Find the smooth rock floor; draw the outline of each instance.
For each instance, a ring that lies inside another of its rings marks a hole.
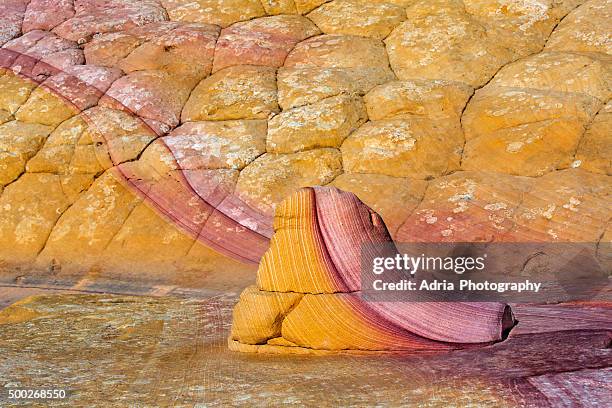
[[[612,393],[612,354],[610,348],[610,317],[608,304],[539,306],[514,306],[520,323],[505,342],[484,348],[437,355],[381,355],[287,356],[233,353],[227,350],[232,308],[236,299],[232,296],[222,295],[201,299],[189,299],[96,294],[92,295],[63,293],[28,298],[0,312],[0,383],[5,387],[50,387],[71,389],[71,398],[62,401],[17,404],[7,400],[6,391],[0,394],[0,406],[133,407],[159,407],[273,406],[284,405],[321,407],[332,406],[506,407],[585,406],[606,406]]]

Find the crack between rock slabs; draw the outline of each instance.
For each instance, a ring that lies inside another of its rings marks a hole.
[[[310,14],[316,11],[322,7],[326,4],[334,0],[324,0],[323,2],[309,11],[303,14],[297,9],[297,4],[296,6],[296,10],[298,14],[306,18],[310,21],[312,22],[312,20],[307,16]],[[313,21],[313,23],[316,27],[316,25]]]
[[[77,114],[61,122],[57,125],[45,136],[44,140],[33,154],[25,162],[23,166],[23,171],[17,175],[17,177],[6,185],[2,186],[2,192],[6,191],[6,188],[20,180],[23,175],[28,174],[39,174],[43,173],[48,174],[54,174],[61,175],[58,173],[51,173],[42,171],[36,172],[31,172],[26,169],[30,161],[36,157],[44,148],[50,136],[63,124],[67,122],[77,116]],[[25,105],[26,101],[21,106]],[[15,121],[19,121],[16,118]],[[75,146],[76,149],[76,143]]]
[[[26,166],[27,162],[24,165],[24,170],[18,174],[16,178],[8,183],[2,186],[2,193],[4,193],[8,187],[15,183],[19,181],[24,174],[26,174],[25,166]]]
[[[575,7],[568,11],[565,15],[561,17],[557,23],[552,28],[550,33],[547,37],[542,48],[542,50],[544,50],[548,44],[549,41],[555,31],[558,27],[565,19],[567,17],[584,4],[587,2],[585,2],[575,6]]]
[[[143,148],[136,156],[136,157],[115,163],[112,158],[109,151],[109,157],[114,168],[118,166],[125,163],[130,163],[139,161],[146,150],[154,143],[159,140],[168,135],[168,133],[161,135],[157,135],[157,133],[153,131],[156,136],[148,142]],[[170,151],[169,147],[164,143],[164,146]],[[137,117],[142,120],[138,115]]]
[[[588,132],[591,128],[599,114],[605,109],[612,99],[607,99],[606,101],[602,101],[602,104],[595,114],[590,119],[584,126],[584,130],[579,138],[577,142],[576,147],[572,156],[572,163],[576,162],[576,158],[581,146],[584,142],[584,140]],[[588,170],[586,171],[593,172]]]
[[[143,200],[140,198],[138,198],[139,201],[130,209],[122,222],[120,227],[114,232],[106,244],[105,244],[100,253],[104,253],[113,242],[116,237],[117,237],[124,227],[132,213],[134,212],[136,208],[143,204]],[[137,194],[136,197],[138,197]]]
[[[25,19],[28,9],[30,6],[33,0],[29,0],[25,6],[24,9],[23,15],[21,19],[20,28],[19,26],[20,35],[14,38],[14,39],[19,38],[24,35],[23,26],[25,22]],[[12,40],[7,41],[8,42]]]
[[[595,251],[596,257],[599,253],[599,250],[601,245],[603,241],[603,239],[607,231],[611,224],[612,218],[612,217],[610,218],[609,218],[602,230],[602,231],[599,236],[597,242],[595,246]],[[606,243],[610,244],[612,243],[608,242]]]
[[[424,188],[423,194],[420,198],[418,202],[415,206],[410,212],[404,221],[400,224],[396,230],[395,234],[399,233],[404,227],[410,218],[412,218],[419,209],[419,208],[423,202],[424,202],[431,185],[435,180],[436,179],[432,180],[424,180],[426,183],[425,190]]]
[[[58,23],[47,29],[41,31],[46,31],[54,34],[61,38],[63,38],[55,33],[53,30],[68,21],[76,16],[76,9],[74,5],[74,0],[71,0],[70,3],[72,14],[70,17]],[[31,3],[35,0],[30,0],[27,7],[26,8],[26,15]],[[24,21],[22,22],[21,31],[22,35],[24,35],[23,28],[23,24],[25,21],[25,13],[24,15]],[[77,43],[77,45],[81,45],[78,42]]]
[[[180,127],[183,124],[189,122],[189,121],[184,122],[182,119],[184,110],[187,104],[191,98],[193,93],[198,86],[205,80],[213,75],[214,63],[217,52],[218,45],[221,35],[223,28],[219,26],[219,33],[215,40],[215,44],[213,49],[213,53],[211,59],[211,65],[210,72],[205,74],[191,89],[186,99],[181,108],[178,119],[180,124],[176,127]]]
[[[165,14],[165,21],[172,21],[170,18],[167,8],[166,8],[161,0],[156,0],[156,2],[161,10],[163,10]]]
[[[464,125],[464,116],[467,109],[471,101],[476,94],[478,90],[482,89],[491,83],[495,77],[504,67],[517,61],[522,58],[519,58],[501,65],[489,79],[482,85],[478,87],[474,87],[472,93],[469,97],[464,106],[459,117],[459,121],[464,138],[464,144],[462,148],[461,155],[459,163],[459,168],[462,169],[465,152],[465,148],[467,144],[467,140]],[[470,83],[466,85],[471,86]],[[526,58],[529,56],[527,56],[523,58]],[[538,54],[534,53],[533,55]],[[542,51],[540,50],[538,53]]]
[[[79,192],[77,197],[63,210],[56,220],[46,236],[42,246],[37,252],[34,259],[38,258],[47,246],[49,240],[53,232],[60,221],[72,206],[79,200],[81,196],[87,193],[93,184],[94,180],[92,177],[92,182],[85,188]],[[65,193],[60,179],[59,183],[64,197],[69,197]]]

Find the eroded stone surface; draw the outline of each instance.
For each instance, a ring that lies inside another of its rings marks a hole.
[[[75,149],[75,159],[79,165],[95,164],[91,158],[79,160],[77,158],[79,154],[85,154],[84,150],[92,149],[88,145],[92,145],[97,160],[103,168],[107,169],[124,162],[136,159],[149,144],[159,135],[143,121],[126,111],[102,106],[97,106],[82,113],[82,118],[88,126],[85,133]]]
[[[154,22],[167,20],[166,13],[157,0],[144,0],[136,4],[129,0],[110,0],[102,5],[95,0],[86,0],[79,3],[75,10],[74,16],[53,29],[55,33],[63,37],[75,41],[85,42],[92,34],[124,30]]]
[[[294,0],[263,0],[261,1],[265,11],[268,15],[289,14],[297,14],[297,8]]]
[[[194,1],[190,0],[162,0],[161,2],[168,12],[170,19],[175,21],[198,22],[214,24],[224,27],[228,26],[236,22],[264,16],[265,11],[260,0],[198,0]]]
[[[117,66],[127,73],[142,70],[163,70],[170,73],[200,78],[209,74],[212,68],[213,55],[220,28],[206,24],[163,22],[146,25],[122,32],[99,35],[86,45],[85,52],[88,63],[110,66]]]
[[[252,20],[247,22],[237,23],[223,30],[217,44],[215,55],[214,72],[229,66],[246,64],[276,67],[282,66],[288,54],[298,42],[319,33],[319,29],[309,20],[301,16],[279,15]]]
[[[576,2],[519,2],[509,3],[502,1],[487,2],[475,1],[458,2],[440,1],[419,1],[407,9],[407,20],[394,30],[386,40],[392,67],[400,79],[411,79],[417,77],[432,79],[448,79],[464,82],[473,86],[482,86],[491,78],[500,67],[515,59],[538,51],[543,46],[550,32],[565,13],[569,12]]]
[[[338,0],[323,5],[308,15],[308,18],[312,20],[325,34],[341,34],[356,35],[383,39],[388,36],[390,32],[406,18],[406,13],[403,8],[389,3],[385,3],[371,2],[359,0]]]
[[[34,30],[51,30],[62,23],[74,16],[75,12],[73,0],[33,0],[28,3],[22,26],[22,31],[26,32]]]
[[[0,109],[0,124],[6,123],[12,119],[12,115],[7,111],[2,109],[1,111]]]
[[[351,135],[346,140],[342,145],[343,163],[346,171],[352,173],[372,173],[398,177],[411,177],[421,179],[426,179],[436,177],[452,171],[459,167],[460,152],[462,145],[462,135],[458,126],[450,127],[434,123],[426,119],[407,119],[392,119],[369,122]]]
[[[588,95],[604,101],[610,98],[611,92],[609,84],[612,76],[612,69],[610,60],[599,56],[593,56],[561,52],[542,52],[531,57],[525,58],[503,67],[489,84],[493,86],[499,86],[515,88],[523,88],[571,93],[579,93]]]
[[[117,174],[106,173],[95,181],[91,188],[84,194],[68,209],[50,235],[47,244],[41,254],[42,259],[55,259],[62,264],[67,264],[81,258],[81,263],[86,255],[90,258],[100,255],[121,227],[130,213],[141,200],[133,194],[122,185]],[[86,225],[81,222],[81,214],[87,214],[89,221]]]
[[[408,9],[407,20],[397,27],[385,41],[393,70],[400,79],[424,78],[431,79],[448,79],[462,82],[475,86],[483,85],[495,72],[498,68],[512,59],[512,52],[502,47],[498,42],[489,38],[486,29],[472,16],[466,13],[463,5],[458,2],[422,1]]]
[[[119,108],[123,105],[144,119],[152,120],[151,125],[162,134],[179,124],[182,107],[188,99],[193,81],[189,79],[185,81],[164,71],[154,70],[147,71],[137,71],[121,78],[114,83],[102,99],[101,105],[112,108]]]
[[[21,34],[21,23],[25,14],[27,2],[23,0],[8,0],[3,3],[3,10],[2,17],[0,17],[0,45],[5,43]]]
[[[68,174],[72,172],[77,173],[88,173],[95,174],[102,170],[99,162],[96,157],[95,148],[92,141],[88,144],[86,132],[88,125],[79,115],[64,122],[55,129],[49,136],[42,147],[37,151],[36,155],[27,162],[27,172],[43,173]]]
[[[28,123],[39,124],[54,127],[66,120],[76,115],[79,111],[76,106],[72,106],[63,98],[43,87],[37,87],[30,95],[26,102],[15,113],[15,118],[20,121]]]
[[[217,72],[199,83],[193,91],[182,112],[182,121],[222,120],[245,119],[267,119],[271,113],[277,113],[279,109],[277,101],[276,72],[273,68],[254,66],[233,66]]]
[[[325,148],[290,154],[283,155],[267,153],[253,162],[241,173],[237,186],[237,193],[247,202],[262,208],[266,213],[271,214],[276,205],[285,197],[300,188],[311,185],[322,185],[330,182],[341,173],[342,166],[340,153],[337,149]]]
[[[535,240],[558,242],[598,242],[604,233],[609,215],[609,210],[604,203],[609,198],[611,186],[607,176],[592,173],[579,169],[570,169],[559,172],[551,173],[534,181],[533,189],[526,195],[517,211],[517,225],[515,234],[516,238],[526,241]]]
[[[112,270],[112,274],[125,281],[137,278],[138,274],[134,272],[144,266],[148,271],[148,277],[153,282],[157,281],[171,285],[173,278],[165,279],[163,269],[170,270],[176,268],[175,261],[179,258],[186,257],[194,242],[192,238],[158,216],[153,209],[142,203],[136,205],[124,220],[121,226],[103,248],[103,257],[104,261],[99,263],[101,268]],[[141,259],[142,253],[150,253],[145,260]],[[180,277],[175,281],[181,281]],[[156,248],[152,252],[151,248]]]
[[[97,35],[92,41],[85,44],[84,54],[88,63],[104,66],[116,66],[122,59],[126,57],[144,41],[131,34],[126,32],[119,32],[117,33],[109,33]]]
[[[612,16],[609,0],[594,0],[586,2],[568,15],[551,35],[549,40],[546,45],[546,49],[555,50],[587,52],[599,52],[607,54],[612,54],[612,46],[610,40],[610,34],[605,22],[610,20]]]
[[[611,175],[612,173],[612,153],[610,149],[612,148],[610,131],[612,123],[612,103],[609,102],[606,106],[601,109],[592,122],[583,137],[578,148],[574,165],[590,171]]]
[[[265,152],[265,142],[267,126],[265,121],[254,120],[252,121],[221,121],[188,123],[181,126],[162,139],[165,144],[169,147],[180,168],[188,170],[199,169],[213,169],[220,168],[241,169]]]
[[[343,93],[349,95],[363,95],[377,85],[394,79],[394,74],[385,68],[332,68],[304,67],[302,68],[280,68],[278,74],[278,96],[280,106],[285,110],[318,102],[329,97],[336,96]]]
[[[540,178],[529,178],[482,172],[459,172],[430,183],[423,201],[400,229],[397,235],[399,241],[410,242],[414,241],[429,242],[445,241],[454,242],[522,241],[563,242],[598,242],[605,230],[610,211],[601,205],[609,193],[610,184],[604,175],[593,174],[579,169],[571,169],[548,174]]]
[[[531,188],[532,180],[524,177],[514,177],[500,174],[479,172],[458,172],[431,182],[422,201],[410,217],[405,222],[397,233],[397,241],[402,242],[486,242],[499,240],[515,228],[513,218],[525,192]]]
[[[35,82],[28,80],[21,79],[10,71],[5,71],[0,77],[0,107],[4,110],[13,115],[28,98],[33,90],[36,86]]]
[[[296,108],[283,112],[270,120],[267,141],[267,150],[272,153],[291,153],[316,148],[339,147],[349,134],[362,125],[367,118],[365,106],[361,98],[342,95],[322,100],[315,104]]]
[[[384,68],[388,67],[388,60],[383,43],[379,40],[355,36],[341,35],[323,35],[309,39],[298,44],[288,56],[284,65],[287,67],[306,67],[311,66],[327,68],[342,68],[375,67]]]
[[[92,181],[94,174],[87,174],[67,176],[59,176],[54,174],[36,173],[29,173],[24,175],[5,189],[0,198],[0,258],[23,262],[31,262],[45,246],[48,237],[60,216],[78,197],[80,193],[88,188]]]
[[[411,115],[426,116],[435,119],[460,119],[463,109],[473,92],[472,88],[464,84],[445,81],[410,80],[412,81],[394,81],[375,87],[364,98],[368,111],[369,118],[373,121]]]
[[[21,123],[17,121],[10,121],[0,126],[0,169],[2,169],[0,180],[0,184],[5,185],[15,180],[25,169],[26,162],[34,156],[52,129],[51,127],[37,124]]]

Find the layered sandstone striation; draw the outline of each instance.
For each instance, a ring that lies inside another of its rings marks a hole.
[[[368,257],[391,256],[398,253],[382,219],[354,195],[332,187],[304,188],[285,199],[277,208],[274,220],[274,234],[269,248],[262,258],[257,275],[257,284],[245,290],[234,310],[234,320],[229,345],[232,350],[243,351],[300,353],[309,350],[358,350],[381,351],[387,350],[440,351],[457,349],[473,344],[488,344],[501,340],[503,335],[515,324],[510,307],[501,303],[472,303],[438,302],[415,298],[413,302],[396,302],[376,300],[365,300],[362,296],[362,275],[361,262]]]
[[[0,4],[0,278],[3,282],[52,281],[88,286],[92,281],[151,281],[163,286],[243,287],[252,277],[273,233],[273,215],[280,202],[302,187],[332,185],[352,192],[381,215],[394,239],[405,241],[586,241],[594,244],[609,239],[610,150],[610,0],[517,1],[311,0],[148,0],[76,1],[10,0]]]

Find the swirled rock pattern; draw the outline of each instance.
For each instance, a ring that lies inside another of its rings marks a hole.
[[[229,342],[231,349],[251,351],[253,345],[265,350],[267,346],[286,346],[289,353],[292,347],[320,350],[387,350],[434,351],[451,350],[475,343],[488,344],[502,339],[502,335],[514,325],[514,319],[510,307],[502,303],[404,302],[365,301],[361,296],[361,262],[364,257],[392,256],[397,253],[385,225],[380,216],[365,205],[353,194],[331,187],[302,188],[277,206],[271,245],[262,258],[257,276],[257,285],[246,289],[234,311],[234,326]]]
[[[610,0],[426,0],[108,0],[5,0],[0,5],[0,274],[3,283],[53,281],[85,287],[102,278],[120,281],[142,280],[171,285],[243,288],[254,276],[256,265],[271,243],[273,213],[280,202],[299,188],[330,184],[355,193],[363,202],[380,213],[393,238],[405,241],[590,241],[609,240],[610,147]]]

